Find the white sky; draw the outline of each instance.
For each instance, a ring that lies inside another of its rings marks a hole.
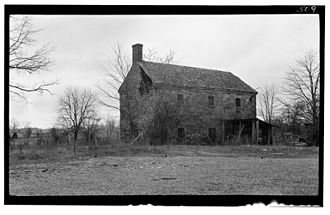
[[[39,32],[36,36],[40,44],[50,42],[57,47],[52,56],[55,63],[48,72],[42,72],[36,79],[45,80],[60,79],[60,83],[50,89],[54,92],[53,96],[46,94],[29,96],[30,104],[12,101],[10,105],[10,117],[22,122],[31,122],[31,126],[44,128],[53,126],[56,120],[56,105],[57,97],[66,86],[82,86],[91,88],[96,90],[96,85],[101,85],[104,78],[102,67],[110,61],[112,56],[111,47],[118,42],[124,47],[127,54],[131,58],[131,45],[142,42],[145,50],[155,48],[162,57],[171,50],[175,50],[177,59],[181,65],[193,66],[213,69],[228,70],[239,77],[253,88],[262,87],[266,84],[274,84],[280,86],[284,76],[290,65],[294,65],[296,59],[304,55],[305,51],[309,49],[319,50],[319,23],[317,15],[240,15],[187,16],[183,15],[177,16],[118,16],[111,15],[107,16],[33,16],[33,23],[36,28],[42,27],[43,31]],[[108,114],[118,119],[119,113],[105,108],[99,108],[102,116]],[[19,77],[24,81],[24,77]]]

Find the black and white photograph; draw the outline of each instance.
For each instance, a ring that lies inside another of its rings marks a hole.
[[[114,199],[132,198],[139,203],[139,196],[151,204],[158,199],[160,205],[237,205],[241,204],[216,201],[205,203],[199,199],[252,199],[257,196],[258,201],[282,200],[290,201],[292,197],[301,204],[322,205],[323,185],[323,117],[324,49],[324,6],[317,5],[281,7],[250,6],[251,14],[243,8],[214,6],[200,8],[185,6],[184,11],[179,7],[164,6],[160,11],[158,7],[97,7],[96,12],[76,5],[78,13],[71,8],[47,6],[39,8],[26,6],[7,6],[5,29],[5,67],[5,102],[8,112],[5,121],[5,138],[7,201],[21,203],[24,199],[33,201],[33,197],[51,197],[58,204],[66,204],[80,197],[89,199],[75,204],[83,204],[90,199],[110,197]],[[103,201],[94,204],[115,204]]]

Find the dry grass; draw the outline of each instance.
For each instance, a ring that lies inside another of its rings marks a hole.
[[[31,146],[24,146],[21,154],[17,147],[10,151],[10,165],[26,164],[47,163],[62,161],[68,161],[74,159],[82,160],[94,157],[104,157],[108,156],[119,157],[144,156],[157,156],[161,157],[166,156],[170,157],[181,156],[203,156],[242,157],[260,157],[283,158],[314,158],[318,156],[318,147],[305,147],[283,146],[266,146],[250,145],[228,146],[194,146],[182,145],[160,146],[138,145],[132,145],[118,144],[114,145],[79,145],[77,149],[77,155],[75,159],[71,147],[67,145]]]
[[[115,195],[164,194],[168,195],[175,194],[207,194],[214,195],[230,194],[287,195],[316,195],[318,187],[318,148],[306,147],[236,146],[169,146],[158,147],[136,146],[129,147],[117,146],[94,147],[94,152],[90,153],[92,149],[87,150],[81,147],[79,151],[79,159],[74,159],[67,157],[62,160],[38,159],[22,159],[15,164],[10,165],[10,177],[9,186],[11,195]]]

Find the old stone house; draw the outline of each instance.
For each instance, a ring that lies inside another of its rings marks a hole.
[[[120,128],[121,138],[125,143],[142,135],[149,137],[154,141],[158,141],[162,143],[205,144],[222,144],[231,143],[238,138],[240,142],[248,144],[261,142],[271,143],[271,125],[256,118],[256,98],[257,92],[239,78],[231,73],[223,71],[168,64],[143,61],[143,44],[134,44],[132,52],[132,66],[124,81],[118,91],[120,95]]]

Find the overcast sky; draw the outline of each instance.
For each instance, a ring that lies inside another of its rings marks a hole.
[[[112,53],[111,49],[117,42],[121,44],[130,58],[131,56],[131,46],[136,43],[142,43],[145,50],[155,48],[161,57],[172,50],[176,51],[175,59],[182,65],[230,71],[254,88],[272,84],[280,86],[284,76],[290,65],[295,65],[295,59],[302,57],[307,50],[312,49],[319,52],[319,23],[317,15],[245,15],[181,16],[166,15],[160,16],[78,16],[33,16],[33,23],[36,28],[44,28],[35,36],[39,44],[51,42],[56,48],[51,56],[55,63],[48,71],[40,73],[34,80],[50,80],[59,79],[59,84],[51,88],[55,95],[29,95],[27,103],[15,101],[11,101],[10,108],[10,118],[14,118],[21,123],[30,122],[31,126],[43,128],[52,127],[56,121],[56,101],[62,90],[70,86],[79,86],[91,88],[96,90],[96,86],[103,83],[104,75],[103,66],[111,60]],[[118,121],[120,113],[104,108],[99,108],[100,116],[110,115]],[[25,77],[13,75],[9,78],[19,78],[24,81]]]

